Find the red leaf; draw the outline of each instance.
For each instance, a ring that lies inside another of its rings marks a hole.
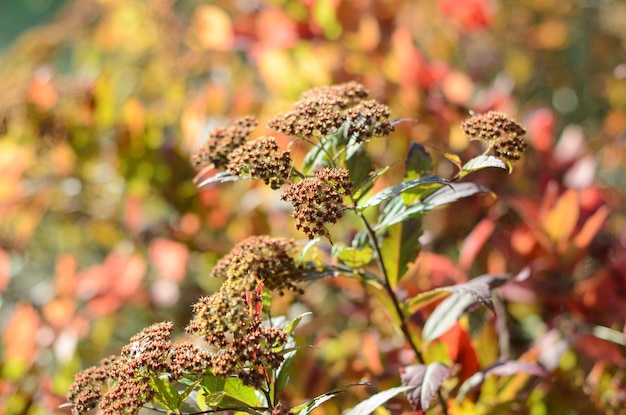
[[[479,370],[478,358],[468,333],[458,322],[438,339],[448,346],[448,354],[453,361],[461,365],[461,370],[458,376],[459,376],[461,382],[468,378],[473,374]]]

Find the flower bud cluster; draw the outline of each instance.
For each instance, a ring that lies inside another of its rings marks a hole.
[[[298,291],[296,284],[302,277],[302,269],[295,264],[293,259],[296,249],[294,240],[290,238],[273,238],[265,235],[250,237],[237,244],[228,255],[224,256],[211,271],[214,277],[237,281],[253,275],[255,283],[262,281],[265,287],[273,291],[282,291],[287,290]]]
[[[235,291],[236,285],[227,280],[220,290],[209,297],[202,298],[194,307],[195,315],[187,329],[190,334],[202,336],[207,341],[218,348],[212,361],[212,371],[217,376],[237,376],[247,385],[260,388],[267,379],[267,370],[277,370],[284,358],[280,351],[287,340],[287,332],[275,326],[263,326],[261,320],[262,301],[260,284],[254,291],[248,291],[242,296],[241,292]]]
[[[393,127],[389,120],[389,108],[385,105],[368,98],[369,93],[362,84],[351,82],[333,86],[314,88],[303,93],[290,111],[278,115],[269,122],[269,127],[282,133],[307,139],[314,137],[322,137],[336,132],[345,123],[349,123],[348,136],[352,138],[357,142],[363,142],[372,137],[387,135],[393,131]]]
[[[463,131],[468,138],[480,139],[489,143],[494,152],[495,156],[501,159],[509,161],[515,161],[520,159],[522,153],[526,150],[527,144],[523,137],[526,133],[525,129],[515,121],[501,112],[491,111],[485,114],[476,115],[464,121],[461,126]]]
[[[278,146],[274,137],[266,136],[248,142],[237,148],[228,156],[228,161],[227,170],[233,174],[240,177],[248,176],[252,178],[261,179],[274,190],[283,185],[290,175],[292,163],[289,151],[280,151]]]
[[[212,368],[216,359],[209,352],[190,343],[172,345],[171,336],[173,325],[170,321],[152,325],[131,338],[129,343],[123,347],[119,356],[113,356],[102,361],[99,366],[87,369],[76,376],[67,396],[72,405],[72,414],[77,415],[97,409],[99,414],[107,415],[122,414],[135,414],[154,397],[155,392],[150,386],[150,379],[167,374],[169,381],[175,381],[188,373],[200,374]]]
[[[297,229],[303,230],[309,239],[313,239],[318,235],[326,235],[325,223],[334,224],[343,216],[344,207],[343,197],[350,194],[353,185],[347,170],[339,168],[331,169],[326,168],[315,173],[314,177],[309,177],[292,184],[285,189],[281,198],[293,204],[293,215]]]
[[[235,120],[230,126],[213,129],[210,133],[205,143],[192,154],[191,160],[194,167],[199,168],[207,167],[212,164],[216,168],[224,168],[228,163],[228,157],[234,149],[244,144],[246,139],[259,123],[253,116],[247,116]]]

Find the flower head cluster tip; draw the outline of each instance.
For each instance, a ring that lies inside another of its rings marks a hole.
[[[235,148],[228,157],[229,162],[226,168],[230,172],[238,177],[247,176],[254,178],[261,179],[274,190],[283,185],[290,175],[292,163],[290,155],[288,151],[280,151],[275,139],[269,135],[246,143],[239,147]]]
[[[220,376],[238,376],[244,384],[259,388],[266,379],[268,369],[276,370],[284,359],[283,354],[279,352],[285,344],[288,336],[287,332],[278,327],[262,325],[261,318],[262,301],[260,284],[254,291],[247,291],[243,297],[238,292],[234,292],[228,280],[218,292],[209,297],[202,298],[194,307],[195,315],[187,329],[190,334],[202,336],[210,343],[219,348],[213,361],[212,369],[214,374]]]
[[[515,121],[501,112],[491,111],[487,113],[473,116],[462,123],[462,129],[466,136],[470,138],[476,138],[488,142],[496,157],[509,161],[515,161],[520,159],[521,155],[527,148],[527,144],[523,138],[526,133],[525,129]]]
[[[358,142],[363,142],[372,137],[388,135],[393,131],[393,127],[389,120],[390,112],[387,106],[372,99],[367,99],[369,94],[363,85],[355,82],[350,82],[343,84],[332,86],[314,88],[303,93],[290,111],[278,115],[269,122],[269,127],[281,133],[302,138],[321,137],[337,132],[342,125],[348,122],[347,136]]]
[[[339,168],[330,169],[326,168],[315,173],[314,177],[308,177],[287,187],[281,197],[284,200],[292,203],[296,228],[304,231],[308,238],[312,239],[319,235],[326,235],[325,223],[335,224],[342,216],[344,208],[343,196],[350,194],[353,186],[347,170]]]
[[[229,254],[223,257],[212,270],[213,277],[236,281],[247,279],[255,285],[262,281],[264,286],[271,290],[276,290],[281,292],[285,290],[299,291],[295,284],[300,281],[303,275],[302,270],[295,263],[293,257],[296,249],[294,240],[290,238],[274,238],[267,236],[251,236],[236,245]],[[249,285],[246,290],[250,290]]]
[[[235,149],[245,143],[246,139],[258,124],[257,120],[251,116],[247,116],[235,120],[232,124],[226,127],[220,127],[211,131],[205,143],[192,154],[191,160],[194,167],[199,168],[207,167],[212,164],[215,168],[224,168],[228,163],[228,155]]]
[[[172,344],[170,336],[174,326],[170,321],[152,325],[131,338],[129,343],[123,347],[119,356],[113,356],[102,361],[98,366],[87,369],[76,376],[67,396],[72,405],[72,414],[77,415],[82,414],[97,408],[99,414],[105,415],[122,414],[135,414],[155,396],[150,384],[151,379],[165,375],[173,382],[187,374],[200,374],[214,367],[217,359],[207,351],[190,343]]]

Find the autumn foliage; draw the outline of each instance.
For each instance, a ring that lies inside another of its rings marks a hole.
[[[623,54],[625,7],[618,2],[604,3],[460,0],[342,2],[330,0],[245,2],[170,0],[70,0],[54,19],[23,34],[0,58],[0,412],[8,414],[72,413],[68,398],[114,414],[122,401],[131,413],[168,392],[172,401],[157,400],[160,410],[202,411],[215,406],[240,411],[242,403],[259,412],[322,414],[422,411],[431,414],[620,414],[626,402],[626,233],[625,197],[626,65]],[[240,380],[242,396],[197,374]],[[133,345],[154,354],[137,363]],[[262,399],[247,389],[262,391],[272,390]],[[219,400],[214,390],[238,401]]]

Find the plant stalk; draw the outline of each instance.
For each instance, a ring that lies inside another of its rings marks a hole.
[[[378,265],[383,276],[383,286],[394,306],[395,311],[400,322],[400,328],[406,340],[414,352],[419,363],[421,364],[425,364],[424,357],[413,340],[406,319],[394,290],[390,283],[386,267],[383,259],[381,250],[375,233],[368,221],[362,212],[358,212],[358,213],[366,228],[370,240],[376,253]],[[437,390],[437,394],[442,407],[443,414],[447,415],[447,408],[441,390]]]

